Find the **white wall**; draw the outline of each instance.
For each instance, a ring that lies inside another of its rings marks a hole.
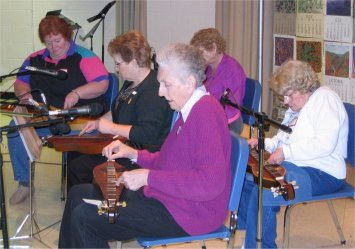
[[[164,45],[168,43],[177,42],[189,43],[194,33],[201,28],[215,27],[215,0],[195,0],[191,1],[185,0],[148,0],[147,10],[148,14],[147,21],[147,38],[151,46],[152,46],[157,50]]]
[[[0,0],[0,75],[8,74],[13,70],[21,66],[24,59],[31,53],[44,47],[41,43],[38,37],[38,24],[48,11],[62,9],[61,14],[82,26],[75,41],[79,44],[90,49],[90,38],[86,39],[84,43],[80,38],[79,40],[79,35],[84,36],[94,27],[98,20],[88,24],[87,19],[99,13],[107,3],[112,2],[108,0],[27,0]],[[105,44],[104,55],[105,65],[109,71],[114,71],[114,65],[112,59],[106,51],[108,42],[115,36],[115,7],[113,6],[108,12],[105,18],[105,35],[104,40]],[[101,59],[102,29],[102,25],[100,25],[94,34],[93,41],[93,50]],[[13,83],[14,77],[5,79],[0,85],[0,90],[4,91]]]
[[[78,37],[87,35],[97,22],[88,23],[86,19],[95,15],[101,11],[111,0],[0,0],[0,75],[8,74],[13,70],[21,66],[24,59],[31,53],[44,47],[40,42],[38,36],[38,24],[48,11],[62,9],[61,14],[82,26],[76,39],[77,43],[90,49],[90,40],[89,38],[82,42]],[[215,0],[148,0],[147,3],[148,18],[147,23],[148,33],[147,38],[150,44],[157,50],[163,45],[173,42],[183,42],[188,43],[194,34],[198,29],[215,26]],[[109,41],[116,36],[115,32],[116,28],[116,8],[115,4],[109,11],[105,19],[105,42],[104,53],[105,64],[108,70],[114,72],[114,65],[112,59],[106,52]],[[94,34],[93,43],[93,50],[101,59],[102,31],[101,24]],[[0,90],[3,91],[12,85],[15,77],[11,77],[4,80],[0,85]]]

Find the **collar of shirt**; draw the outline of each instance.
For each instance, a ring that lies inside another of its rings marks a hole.
[[[192,95],[181,110],[181,114],[184,122],[185,122],[192,108],[196,102],[200,100],[203,96],[208,95],[205,86],[202,85],[196,89],[195,90]]]
[[[298,118],[299,112],[295,112],[293,111],[289,108],[288,108],[285,113],[285,114],[282,124],[287,125],[288,125],[296,118]]]
[[[76,45],[73,40],[70,39],[69,42],[70,42],[70,46],[66,54],[66,56],[70,56],[74,54],[76,50]],[[49,50],[47,49],[46,48],[42,56],[43,59],[51,60],[49,58],[50,54],[49,56]]]
[[[217,67],[213,73],[212,71],[212,67],[209,65],[207,66],[206,71],[206,79],[211,78],[213,78],[219,73],[220,69],[222,73],[223,71],[224,66],[226,59],[226,55],[227,54],[223,53],[223,56],[220,62],[217,66]]]

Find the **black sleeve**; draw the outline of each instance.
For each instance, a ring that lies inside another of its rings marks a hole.
[[[152,146],[151,151],[155,151],[160,148],[164,141],[170,130],[170,126],[172,115],[172,111],[167,101],[162,97],[158,95],[159,88],[159,84],[157,81],[153,81],[141,92],[140,96],[137,96],[135,110],[137,119],[135,123],[132,127],[129,135],[129,139],[134,143],[138,143],[142,144],[142,147],[148,149]],[[153,147],[160,147],[156,149]]]

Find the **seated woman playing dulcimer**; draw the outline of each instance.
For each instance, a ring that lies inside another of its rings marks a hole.
[[[284,97],[284,103],[288,108],[282,123],[292,129],[292,134],[280,130],[274,137],[265,139],[265,149],[271,153],[267,160],[269,164],[281,164],[286,171],[285,178],[288,182],[295,181],[299,188],[294,191],[297,199],[297,193],[311,189],[311,193],[302,192],[302,194],[319,195],[333,192],[343,187],[345,183],[346,173],[345,159],[347,154],[348,118],[343,103],[338,95],[328,87],[321,86],[316,74],[308,63],[296,60],[290,60],[281,65],[271,78],[270,84],[273,91]],[[246,229],[244,248],[256,248],[258,200],[258,186],[251,180],[246,177],[241,198],[238,215],[238,229]],[[281,206],[274,205],[276,201],[269,190],[264,190],[263,198],[262,243],[262,248],[276,248],[276,215]],[[254,138],[247,141],[252,148],[257,148],[258,140]],[[307,189],[301,183],[305,185],[310,182],[311,187]]]
[[[103,154],[108,160],[124,157],[136,161],[142,168],[123,172],[116,184],[124,184],[126,189],[122,201],[126,201],[126,207],[119,207],[119,217],[114,224],[110,224],[106,217],[98,215],[97,207],[84,202],[82,198],[95,199],[100,198],[98,190],[91,184],[76,185],[70,190],[62,219],[59,241],[59,248],[109,248],[108,241],[113,240],[123,241],[135,238],[139,236],[157,236],[161,237],[194,235],[211,232],[219,227],[225,222],[231,186],[231,169],[230,165],[231,149],[231,139],[226,116],[221,105],[215,98],[208,94],[203,86],[206,64],[201,51],[197,48],[186,44],[172,44],[163,48],[157,53],[159,88],[159,95],[164,97],[170,105],[178,114],[173,126],[160,151],[152,153],[146,150],[137,150],[117,140],[103,149]]]
[[[113,58],[115,63],[117,73],[119,73],[125,81],[116,99],[113,103],[110,111],[105,114],[99,119],[88,122],[81,131],[79,135],[92,132],[96,130],[101,133],[114,135],[129,139],[125,142],[137,149],[146,149],[154,153],[159,150],[169,132],[171,123],[172,111],[165,99],[160,97],[158,93],[159,87],[159,83],[157,80],[157,71],[151,69],[151,48],[143,35],[136,31],[129,31],[111,40],[108,46],[108,51]],[[82,155],[71,161],[68,166],[67,187],[68,192],[73,185],[84,183],[91,183],[93,180],[93,169],[108,159],[100,154],[98,155]],[[126,169],[130,170],[139,167],[128,159],[118,159],[117,162],[124,166]]]
[[[104,94],[108,87],[108,72],[100,59],[91,51],[74,43],[72,39],[73,31],[70,25],[63,19],[57,16],[47,16],[41,20],[38,29],[39,38],[45,48],[30,54],[24,61],[19,71],[21,73],[33,67],[49,71],[52,70],[60,72],[59,76],[66,76],[56,78],[44,74],[34,73],[17,76],[14,86],[15,94],[22,104],[30,103],[34,101],[61,109],[65,109],[87,105],[91,103],[98,103],[103,105],[105,102]],[[7,133],[9,152],[14,175],[14,180],[20,184],[10,198],[9,202],[11,205],[20,204],[30,196],[30,172],[28,163],[29,159],[24,143],[18,131]],[[43,137],[56,133],[67,133],[71,130],[64,124],[47,127],[39,127],[35,129],[38,136]],[[15,125],[14,120],[9,125]]]

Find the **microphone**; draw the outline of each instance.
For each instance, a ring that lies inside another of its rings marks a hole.
[[[32,72],[46,75],[51,76],[57,78],[61,80],[64,80],[68,78],[68,74],[67,72],[63,70],[59,70],[43,69],[38,68],[30,66],[26,66],[25,69],[26,70]]]
[[[225,108],[225,106],[228,100],[229,100],[229,96],[231,91],[228,87],[224,92],[220,99],[220,103],[222,104],[223,108]]]
[[[92,103],[88,105],[75,108],[71,108],[67,109],[50,111],[44,113],[41,115],[46,115],[50,116],[57,115],[66,115],[70,116],[79,115],[87,115],[96,116],[100,115],[103,111],[103,107],[101,104],[97,103]]]

